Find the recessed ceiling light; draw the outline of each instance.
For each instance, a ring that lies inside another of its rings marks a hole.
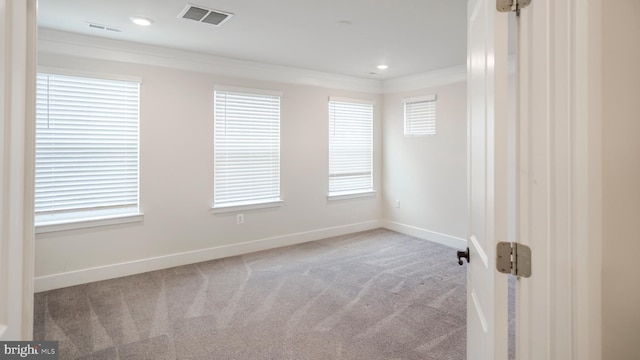
[[[380,64],[382,65],[378,65],[377,68],[380,70],[384,70],[388,68],[388,65]]]
[[[148,26],[152,24],[154,22],[151,19],[142,17],[131,17],[130,19],[134,24],[142,26]]]

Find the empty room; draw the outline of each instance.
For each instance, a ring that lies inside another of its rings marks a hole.
[[[628,99],[635,92],[634,77],[615,73],[634,46],[622,50],[610,45],[638,24],[611,20],[639,11],[632,2],[614,10],[595,0],[556,2],[529,0],[362,0],[311,2],[291,0],[0,0],[2,67],[2,192],[0,212],[0,344],[8,356],[39,354],[64,359],[623,359],[635,352],[637,287],[614,275],[629,268],[614,257],[612,235],[628,230],[622,217],[613,218],[622,191],[633,194],[635,173],[617,187],[610,186],[623,167],[617,167],[633,123]],[[619,123],[604,121],[619,110]]]
[[[416,1],[401,5],[379,3],[373,9],[361,2],[332,3],[200,1],[197,6],[180,1],[45,1],[39,2],[35,193],[36,259],[34,340],[58,340],[61,358],[154,358],[285,359],[464,358],[466,333],[465,267],[457,264],[456,250],[465,247],[466,217],[466,1]]]

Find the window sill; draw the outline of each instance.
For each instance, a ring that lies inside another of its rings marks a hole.
[[[362,198],[366,198],[375,197],[377,193],[374,189],[369,191],[353,192],[343,192],[331,193],[327,195],[327,201],[335,201],[351,199]]]
[[[243,211],[262,209],[279,207],[283,204],[283,200],[275,200],[271,201],[256,203],[249,203],[243,204],[239,203],[227,205],[218,206],[214,206],[211,210],[213,214],[225,213],[229,213]]]
[[[45,222],[35,225],[35,234],[63,231],[72,230],[105,226],[138,222],[143,222],[143,213],[135,213],[137,214],[117,215],[78,219],[58,221]]]

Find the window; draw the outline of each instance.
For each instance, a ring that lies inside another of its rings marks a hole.
[[[214,208],[225,208],[261,204],[280,203],[280,93],[257,90],[218,88],[214,94]]]
[[[335,98],[331,98],[329,102],[329,197],[371,192],[373,191],[373,104],[355,100],[347,100]]]
[[[139,214],[139,81],[127,81],[38,73],[37,78],[36,119],[35,225],[43,225],[135,214]]]
[[[436,135],[436,95],[431,95],[429,96],[425,96],[406,99],[404,101],[404,136],[415,136]]]

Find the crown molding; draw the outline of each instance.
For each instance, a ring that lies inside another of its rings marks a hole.
[[[96,37],[54,30],[46,28],[39,28],[38,35],[38,53],[43,54],[67,55],[100,60],[106,59],[113,61],[158,66],[182,70],[258,80],[320,87],[379,94],[383,92],[382,81],[296,68],[221,57],[200,53]]]
[[[467,78],[467,69],[466,64],[418,74],[384,80],[382,84],[383,93],[394,93],[414,91],[456,83],[462,82],[466,82]],[[509,75],[515,76],[517,65],[517,56],[511,53],[508,58],[508,71]]]
[[[384,80],[376,80],[270,64],[235,59],[182,50],[83,35],[44,28],[38,30],[38,53],[43,54],[52,54],[73,56],[85,58],[157,66],[189,71],[256,80],[320,87],[379,94],[384,93],[394,93],[412,91],[466,81],[466,64],[408,76]],[[511,68],[514,62],[510,61]]]
[[[424,73],[406,76],[392,79],[384,80],[382,85],[383,93],[393,93],[413,91],[428,88],[441,86],[466,81],[467,71],[466,65],[461,65],[459,66],[451,67]]]

